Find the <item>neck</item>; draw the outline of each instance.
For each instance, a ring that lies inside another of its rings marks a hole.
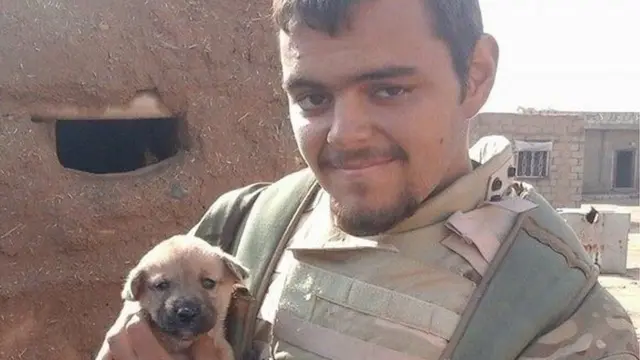
[[[425,202],[439,194],[457,180],[473,171],[473,167],[472,162],[467,153],[465,153],[464,156],[460,157],[460,160],[452,162],[451,166],[447,170],[445,175],[440,182],[428,196],[425,200]]]

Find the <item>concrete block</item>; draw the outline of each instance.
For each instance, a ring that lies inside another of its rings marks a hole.
[[[574,231],[593,260],[600,268],[601,273],[606,274],[617,274],[622,275],[626,274],[627,266],[628,239],[631,223],[631,216],[630,212],[622,209],[607,207],[607,209],[595,209],[598,213],[595,221],[591,223],[587,215],[590,211],[590,208],[562,208],[557,210]]]

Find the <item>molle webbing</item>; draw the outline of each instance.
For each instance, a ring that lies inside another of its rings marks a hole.
[[[575,301],[583,299],[595,283],[597,277],[593,267],[576,254],[561,240],[538,226],[528,213],[520,214],[512,231],[498,251],[495,258],[473,296],[448,346],[441,357],[442,360],[514,360],[536,338],[559,322],[566,314],[567,309],[574,308],[579,304]]]

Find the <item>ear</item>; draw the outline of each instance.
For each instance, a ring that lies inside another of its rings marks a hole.
[[[476,115],[485,104],[490,94],[494,84],[496,76],[499,57],[499,48],[495,38],[488,34],[483,34],[476,44],[468,63],[468,68],[466,93],[462,103],[464,114],[466,119],[470,119]]]
[[[129,301],[135,301],[139,300],[139,297],[142,290],[142,287],[146,279],[146,272],[141,269],[136,267],[130,271],[127,277],[125,284],[121,293],[121,299]]]
[[[249,275],[249,269],[244,266],[233,256],[227,253],[221,253],[222,259],[225,266],[238,281],[243,281],[247,279]]]

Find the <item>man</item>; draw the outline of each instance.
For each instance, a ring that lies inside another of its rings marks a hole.
[[[477,0],[274,0],[274,17],[280,28],[279,39],[284,88],[288,96],[291,122],[299,149],[321,189],[303,202],[273,253],[268,245],[250,248],[255,234],[271,235],[276,232],[276,216],[253,208],[233,229],[223,224],[221,204],[231,193],[221,197],[191,232],[213,242],[231,232],[240,240],[226,247],[250,260],[259,321],[242,341],[253,345],[254,357],[284,359],[579,359],[638,360],[638,345],[630,318],[613,297],[597,284],[597,275],[571,230],[530,186],[514,181],[510,144],[502,137],[487,137],[468,150],[468,121],[478,113],[490,93],[497,70],[498,47],[494,38],[484,32]],[[128,304],[108,333],[99,358],[122,360],[166,358]],[[232,193],[256,207],[274,185],[247,187]],[[303,197],[281,185],[279,201],[288,196],[292,202]],[[260,227],[251,225],[270,215],[275,220]]]

